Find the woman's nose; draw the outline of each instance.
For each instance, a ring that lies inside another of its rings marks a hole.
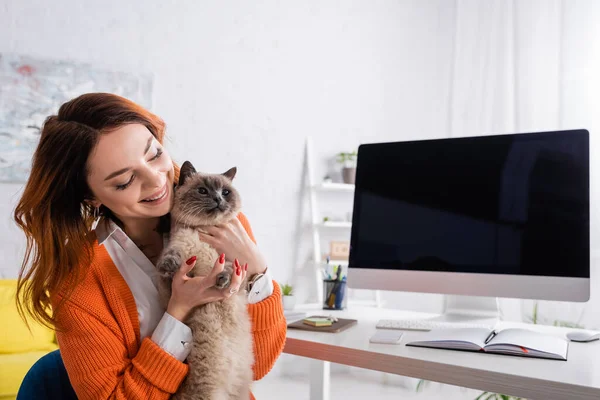
[[[165,179],[163,177],[164,173],[157,169],[149,167],[147,170],[145,175],[147,176],[146,181],[147,186],[151,188],[153,187],[157,188],[157,189],[162,187],[165,183]]]

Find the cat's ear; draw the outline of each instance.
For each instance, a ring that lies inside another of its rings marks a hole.
[[[222,175],[230,179],[231,180],[233,180],[236,174],[237,170],[237,168],[235,167],[233,167],[224,173]]]
[[[182,186],[189,177],[197,173],[196,169],[194,167],[189,161],[185,161],[182,166],[180,170],[180,173],[178,186]]]

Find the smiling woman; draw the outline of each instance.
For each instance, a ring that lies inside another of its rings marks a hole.
[[[178,389],[188,372],[186,361],[193,345],[191,330],[185,323],[191,309],[228,298],[240,289],[242,275],[237,271],[228,290],[215,289],[216,276],[223,271],[226,259],[244,266],[244,275],[256,276],[248,301],[254,356],[254,379],[259,379],[270,370],[283,348],[286,330],[279,289],[267,274],[264,258],[255,244],[249,223],[241,213],[228,224],[208,228],[203,240],[222,253],[209,275],[190,278],[186,274],[194,267],[196,256],[183,262],[173,279],[171,296],[165,309],[158,297],[156,261],[168,239],[168,216],[173,204],[174,185],[180,172],[162,145],[165,126],[161,119],[128,100],[112,94],[92,93],[76,98],[62,105],[57,115],[51,116],[45,122],[33,161],[31,174],[15,212],[15,219],[28,238],[26,253],[18,283],[19,310],[57,328],[57,337],[70,383],[80,399],[170,398]],[[44,386],[39,382],[30,382],[21,388]],[[219,398],[227,388],[219,387],[214,395]],[[22,392],[18,398],[28,399]]]
[[[162,250],[160,235],[147,235],[155,227],[156,219],[169,213],[173,198],[174,166],[172,160],[157,139],[146,126],[138,123],[131,123],[109,130],[107,134],[100,135],[98,141],[87,162],[88,172],[88,185],[93,198],[88,201],[97,210],[96,215],[108,217],[127,229],[127,233],[149,259],[154,263]]]
[[[89,173],[88,182],[94,198],[90,203],[99,210],[101,215],[111,212],[115,216],[126,226],[130,226],[133,218],[137,219],[145,217],[161,217],[169,212],[173,189],[174,171],[172,160],[159,142],[143,124],[128,124],[113,130],[109,134],[101,135],[95,148],[88,160]]]
[[[163,140],[165,125],[161,119],[134,103],[118,96],[102,93],[93,93],[78,97],[62,105],[57,115],[48,117],[43,127],[39,143],[33,158],[31,174],[15,212],[15,220],[29,238],[21,275],[22,279],[17,290],[24,295],[24,302],[18,305],[21,312],[28,311],[43,322],[54,325],[61,304],[56,304],[52,315],[47,312],[51,300],[48,294],[55,294],[61,284],[68,294],[73,288],[74,282],[67,284],[67,277],[76,278],[80,271],[78,265],[88,265],[92,262],[93,248],[89,246],[91,228],[96,216],[101,215],[116,222],[123,227],[139,213],[139,217],[159,217],[169,213],[168,204],[156,210],[138,202],[145,197],[150,197],[160,187],[159,182],[173,181],[180,171],[166,156],[161,168],[154,168],[144,150],[149,142],[159,149]],[[141,218],[139,223],[130,226],[132,238],[149,229],[157,221]],[[135,174],[141,174],[142,178],[136,188],[121,190],[117,187]],[[129,178],[115,177],[105,181],[111,174],[125,169],[129,171]]]

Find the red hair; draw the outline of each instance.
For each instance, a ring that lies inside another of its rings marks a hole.
[[[55,316],[60,308],[60,304],[50,312],[51,298],[59,290],[65,290],[65,300],[69,296],[77,282],[82,267],[89,266],[93,259],[92,242],[94,235],[89,235],[93,222],[93,207],[89,202],[93,197],[87,182],[88,171],[87,160],[102,134],[118,128],[124,124],[143,124],[162,145],[165,133],[165,125],[162,119],[129,100],[113,94],[103,93],[90,93],[78,97],[62,105],[57,114],[47,118],[43,126],[39,143],[33,157],[31,172],[22,196],[14,212],[14,219],[26,235],[27,245],[24,259],[19,274],[17,289],[17,305],[20,315],[25,319],[26,312],[45,325],[56,326]],[[174,164],[176,181],[180,169]],[[103,213],[108,216],[111,212],[104,208]]]

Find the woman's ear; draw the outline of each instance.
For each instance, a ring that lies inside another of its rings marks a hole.
[[[94,199],[90,199],[84,201],[86,205],[87,205],[93,208],[100,208],[102,204],[98,201]]]

